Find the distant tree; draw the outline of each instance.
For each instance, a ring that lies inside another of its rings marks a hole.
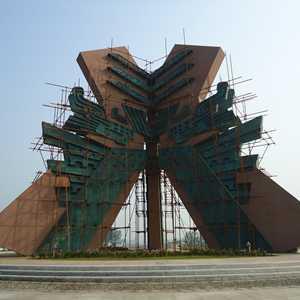
[[[185,233],[184,240],[184,247],[189,249],[198,248],[202,246],[203,246],[204,243],[199,231],[195,230],[197,231],[189,231]]]
[[[117,229],[109,231],[109,232],[106,239],[106,245],[110,246],[115,247],[121,244],[122,242],[122,234],[121,230]]]

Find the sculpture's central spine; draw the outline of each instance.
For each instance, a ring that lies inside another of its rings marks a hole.
[[[148,250],[157,249],[162,249],[161,219],[161,212],[160,189],[160,171],[158,159],[158,147],[159,137],[152,137],[146,139],[146,146],[147,156],[146,171],[147,193],[147,216],[148,238]],[[154,123],[155,117],[155,111],[152,110],[148,112],[148,122],[150,126]]]

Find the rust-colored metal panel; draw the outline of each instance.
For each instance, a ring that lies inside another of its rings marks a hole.
[[[172,49],[166,60],[166,64],[170,60],[177,54],[185,50],[192,50],[191,54],[185,57],[183,62],[194,66],[189,70],[188,75],[184,74],[181,77],[186,77],[193,78],[193,81],[185,87],[162,103],[159,108],[167,106],[171,103],[175,103],[180,102],[180,105],[195,105],[205,98],[215,78],[225,56],[223,50],[219,47],[184,45],[176,44]],[[163,87],[167,90],[170,85]]]
[[[273,251],[283,252],[292,250],[300,246],[300,202],[269,177],[259,170],[249,172],[239,173],[237,177],[237,182],[242,183],[247,182],[251,183],[251,192],[249,202],[241,207],[245,212],[267,241],[271,244]]]
[[[127,83],[118,77],[113,73],[108,70],[114,66],[120,67],[114,61],[108,57],[108,54],[115,54],[120,55],[130,62],[136,65],[136,63],[126,47],[115,47],[113,48],[109,48],[98,50],[80,52],[77,61],[98,102],[100,103],[104,101],[107,118],[111,118],[111,112],[113,108],[117,108],[121,111],[123,111],[122,107],[122,103],[130,103],[132,106],[141,107],[141,103],[135,100],[131,97],[125,95],[117,89],[113,88],[108,82],[108,80],[115,80]],[[126,73],[132,74],[129,68]],[[137,91],[134,86],[130,88]]]
[[[155,249],[162,249],[162,240],[161,213],[160,187],[160,169],[158,161],[158,149],[157,140],[150,140],[146,142],[147,152],[148,159],[146,167],[147,189],[147,223],[148,229],[148,247],[150,250]],[[153,114],[149,114],[149,119],[153,118]]]
[[[7,248],[15,251],[20,254],[27,255],[33,254],[50,231],[55,225],[64,213],[65,209],[58,206],[58,204],[55,191],[57,186],[68,186],[68,179],[65,177],[57,177],[48,172],[46,172],[6,208],[0,213],[0,245]]]

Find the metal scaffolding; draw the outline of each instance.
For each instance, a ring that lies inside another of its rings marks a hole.
[[[161,170],[160,177],[161,228],[163,245],[163,250],[180,251],[187,248],[186,238],[191,232],[194,237],[197,236],[200,243],[197,243],[197,247],[207,248],[207,244],[186,209],[165,171]],[[131,249],[148,249],[147,206],[147,192],[146,169],[139,174],[136,182],[130,192],[126,200],[123,204],[119,214],[109,231],[111,233],[118,231],[121,232],[121,237],[115,245]],[[53,109],[53,120],[52,124],[59,128],[63,127],[67,118],[70,113],[70,105],[68,101],[68,97],[72,89],[71,87],[49,83],[46,84],[61,89],[61,95],[59,101],[50,103],[44,106]],[[247,113],[246,102],[255,99],[257,95],[250,93],[245,93],[240,95],[235,96],[233,103],[233,109],[236,115],[243,121],[250,120],[258,114],[266,113],[262,111],[255,113]],[[46,168],[46,158],[58,160],[63,160],[64,154],[61,148],[44,144],[41,136],[32,143],[32,149],[39,152]],[[246,155],[251,155],[254,149],[258,148],[262,148],[259,164],[260,163],[270,145],[275,144],[271,136],[272,131],[262,131],[262,139],[252,142],[246,143],[241,147],[240,152]],[[69,203],[69,191],[67,187],[64,194],[65,200],[63,205],[66,209],[66,216],[67,220],[61,229],[59,224],[56,225],[55,230],[70,237],[70,231],[74,230],[70,224]],[[241,80],[241,76],[233,78],[232,64],[230,58],[230,67],[226,58],[227,74],[227,81],[232,89],[238,85],[250,81],[248,80]],[[85,198],[78,202],[81,212],[81,228],[85,228],[87,215],[85,214],[88,204]],[[108,90],[103,101],[104,108],[109,112],[112,110],[107,107],[120,100],[111,97]],[[237,237],[240,249],[240,201],[237,196]],[[165,56],[153,61],[141,59],[145,66],[145,70],[152,72],[153,64],[159,63]],[[96,101],[89,87],[84,93],[86,98],[95,103]],[[194,166],[190,166],[195,174],[194,178],[200,185],[203,179],[197,175],[197,171]],[[210,94],[216,91],[216,83],[206,88]],[[98,213],[101,214],[106,203],[102,201],[98,206]],[[231,225],[223,223],[223,231],[226,232]],[[107,239],[104,245],[99,245],[99,248],[112,245]],[[237,148],[240,145],[239,136],[237,132],[236,141]],[[40,170],[34,180],[36,182],[42,173]],[[89,150],[86,148],[86,159],[89,160]],[[219,152],[216,140],[216,159]],[[124,166],[128,165],[128,161],[125,156]],[[88,188],[86,185],[84,194],[88,193]],[[58,169],[56,176],[62,176]],[[104,234],[107,228],[102,228]],[[107,189],[106,193],[109,194],[111,191]],[[55,247],[54,243],[50,247]],[[108,178],[105,180],[112,180]]]

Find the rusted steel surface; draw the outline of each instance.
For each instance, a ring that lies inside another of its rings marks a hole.
[[[24,255],[32,255],[40,245],[47,235],[56,224],[65,212],[65,208],[59,207],[56,195],[56,187],[68,185],[68,179],[65,177],[57,177],[48,172],[46,172],[7,207],[0,213],[0,245]]]
[[[146,166],[147,190],[147,201],[148,206],[147,210],[148,232],[148,249],[162,249],[162,240],[161,229],[162,231],[161,222],[161,212],[160,189],[160,169],[158,164],[157,149],[157,142],[153,141],[154,142],[147,142],[148,156],[148,162]]]
[[[259,170],[255,170],[251,172],[238,173],[237,180],[240,184],[241,182],[251,183],[251,187],[250,198],[247,204],[241,206],[250,219],[260,231],[265,238],[271,244],[273,251],[283,252],[296,249],[300,244],[300,202],[269,177]]]

